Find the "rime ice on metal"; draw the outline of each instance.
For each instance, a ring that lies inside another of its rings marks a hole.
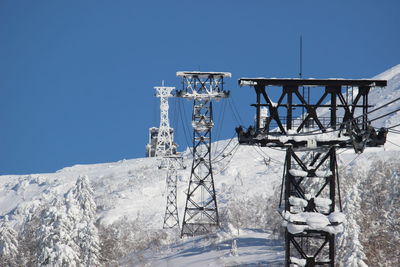
[[[384,80],[305,79],[248,78],[239,79],[239,86],[253,86],[256,93],[256,123],[245,131],[242,126],[236,128],[240,144],[244,144],[286,148],[286,155],[281,192],[281,202],[285,206],[282,215],[284,220],[283,224],[286,228],[285,237],[285,266],[312,266],[321,265],[333,267],[335,262],[335,235],[343,230],[344,215],[341,210],[338,170],[336,155],[336,148],[354,148],[356,153],[362,153],[365,147],[373,147],[382,146],[386,141],[387,129],[382,128],[377,132],[368,119],[369,112],[368,95],[371,87],[384,87],[388,82]],[[310,93],[310,86],[316,92],[321,89],[319,99],[314,103],[310,103],[309,98],[299,93],[299,87],[307,87]],[[305,114],[298,114],[296,119],[295,108],[304,110]],[[278,96],[274,103],[271,90]],[[268,112],[266,117],[262,112],[266,107]],[[340,208],[340,212],[336,211],[336,203]],[[323,118],[324,113],[329,116]]]
[[[168,98],[173,96],[171,91],[175,90],[175,87],[168,87],[163,86],[159,87],[154,87],[156,91],[156,97],[160,97],[160,124],[157,137],[157,143],[155,151],[155,155],[159,161],[159,168],[166,169],[167,174],[166,176],[167,200],[163,226],[164,229],[173,228],[179,228],[179,220],[177,204],[177,171],[182,167],[182,157],[176,155],[176,145],[173,139],[173,128],[170,127],[168,113],[169,109]]]
[[[157,143],[155,154],[156,157],[160,157],[169,156],[173,154],[174,150],[173,138],[172,134],[173,130],[170,126],[169,122],[168,111],[169,109],[168,98],[174,96],[170,93],[176,88],[174,87],[167,87],[161,86],[163,87],[154,87],[157,92],[156,96],[160,98],[160,125],[158,130]]]
[[[188,99],[193,100],[192,120],[193,134],[193,161],[188,189],[183,221],[181,236],[192,236],[210,233],[215,231],[219,226],[219,219],[211,160],[211,131],[214,125],[212,109],[212,101],[228,97],[229,93],[223,89],[224,82],[223,81],[224,77],[231,77],[231,74],[226,72],[177,72],[177,76],[182,77],[183,83],[183,89],[177,92],[177,96]]]

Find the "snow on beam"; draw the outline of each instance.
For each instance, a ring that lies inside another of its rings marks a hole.
[[[178,71],[176,74],[176,76],[180,77],[191,76],[195,76],[201,78],[206,78],[210,76],[214,76],[229,77],[229,79],[232,75],[231,73],[227,72],[207,72],[189,71]]]
[[[364,86],[379,87],[383,87],[387,86],[387,80],[359,79],[343,79],[339,78],[321,79],[309,79],[287,78],[267,78],[262,77],[258,78],[239,78],[239,86],[247,85],[245,84],[242,85],[243,82],[252,82],[258,85],[263,86]]]
[[[303,232],[307,230],[318,230],[334,234],[338,233],[343,232],[343,223],[345,219],[345,215],[340,212],[335,212],[327,216],[323,214],[314,212],[303,212],[295,214],[285,211],[282,215],[285,220],[282,225],[292,234],[298,234]]]

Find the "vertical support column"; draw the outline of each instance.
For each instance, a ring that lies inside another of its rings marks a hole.
[[[212,167],[211,150],[211,131],[214,125],[212,107],[212,100],[216,98],[223,98],[228,97],[229,93],[222,90],[223,77],[230,77],[231,73],[183,72],[178,72],[176,76],[183,76],[184,86],[183,90],[177,93],[178,96],[190,99],[193,99],[192,122],[193,132],[193,159],[190,177],[182,226],[181,236],[193,236],[206,234],[214,232],[219,228],[219,216],[218,212]]]
[[[283,88],[283,92],[287,94],[287,115],[286,128],[287,130],[291,130],[292,129],[293,109],[293,92],[297,91],[299,87],[295,86],[284,86]]]
[[[336,150],[333,146],[329,150],[317,151],[318,157],[313,157],[309,156],[301,157],[290,147],[286,151],[285,170],[285,211],[283,215],[286,227],[285,234],[285,266],[288,267],[297,261],[305,261],[305,266],[316,266],[320,265],[334,267],[335,239],[335,235],[331,232],[341,232],[340,225],[342,221],[328,215],[335,211],[336,186],[335,181],[337,169],[336,158]],[[316,226],[313,222],[314,217],[319,220],[325,220],[328,224]],[[323,228],[328,227],[329,231]],[[311,151],[307,153],[316,153]]]
[[[160,87],[154,87],[156,91],[156,96],[160,98],[160,126],[158,130],[157,143],[155,154],[159,161],[159,168],[163,168],[167,170],[166,182],[167,192],[167,197],[166,210],[164,216],[163,228],[179,228],[179,221],[177,205],[177,162],[183,158],[174,155],[176,152],[176,146],[173,141],[173,130],[170,126],[168,112],[169,109],[168,98],[172,96],[172,92],[176,87],[168,87],[162,86]]]
[[[341,87],[339,86],[328,86],[325,88],[325,92],[330,94],[331,103],[330,108],[330,126],[334,129],[338,128],[337,127],[337,113],[336,115],[337,107],[337,98],[338,94],[341,92]]]
[[[261,93],[263,89],[263,87],[258,85],[255,85],[256,97],[256,122],[255,129],[257,133],[260,129],[260,125],[261,125],[260,121],[261,113]]]
[[[289,199],[291,195],[291,181],[292,177],[288,170],[292,169],[291,168],[291,157],[292,149],[293,148],[289,147],[286,152],[285,161],[285,167],[286,173],[284,174],[285,180],[285,210],[286,212],[290,212],[290,206]],[[288,231],[286,227],[285,232],[285,266],[288,267],[290,266],[290,253],[291,255],[290,246],[290,239],[291,239],[289,231]]]
[[[363,115],[362,120],[362,130],[366,130],[368,126],[367,116],[368,112],[368,94],[370,90],[370,87],[368,86],[360,86],[359,88],[359,92],[362,96],[362,103],[363,107],[362,114]]]
[[[166,180],[167,188],[167,198],[166,209],[164,217],[163,229],[179,228],[179,220],[177,202],[177,175],[178,175],[177,171],[182,165],[182,157],[172,157],[168,159],[168,163]]]
[[[181,235],[194,236],[214,232],[219,226],[219,220],[211,161],[211,130],[213,126],[212,109],[212,102],[209,100],[201,100],[195,99],[193,107],[193,125],[194,129],[193,144],[193,160],[185,210],[184,215]]]
[[[328,180],[325,182],[329,182],[329,194],[331,202],[330,212],[334,212],[335,211],[335,207],[336,191],[335,193],[336,185],[336,174],[337,170],[336,168],[337,164],[336,159],[336,149],[337,148],[333,147],[329,150],[329,169],[331,173],[330,177],[325,178]]]

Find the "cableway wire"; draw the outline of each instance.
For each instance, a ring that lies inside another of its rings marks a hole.
[[[386,141],[400,148],[400,145],[397,144],[387,139]]]
[[[189,145],[188,137],[188,133],[185,131],[187,130],[186,128],[187,126],[184,120],[182,113],[181,101],[178,101],[178,108],[179,106],[178,110],[179,116],[181,120],[182,126],[184,133],[184,135],[187,146],[189,149],[191,153],[192,155],[193,153],[190,143]],[[185,115],[185,119],[187,119],[186,117]]]
[[[281,161],[277,160],[270,156],[264,151],[260,145],[255,146],[258,147],[259,151],[268,158],[272,161],[276,163],[283,164],[285,164]]]
[[[218,141],[220,138],[222,130],[223,121],[224,121],[226,105],[227,105],[225,100],[224,102],[223,100],[222,104],[222,108],[220,109],[219,116],[217,123],[218,123],[216,131],[216,139],[214,140]],[[219,142],[217,142],[216,145],[216,149],[214,151],[214,156],[215,158],[215,153],[217,153]]]
[[[218,155],[213,158],[215,159],[212,159],[212,162],[214,162],[214,160],[215,160],[224,153],[227,148],[234,139],[236,139],[236,133],[235,133],[224,148],[223,149]]]
[[[395,125],[388,127],[386,129],[389,129],[389,130],[393,128],[400,126],[400,124]],[[394,130],[394,131],[398,131],[398,130]],[[393,131],[393,130],[392,130]],[[399,132],[400,132],[400,131]]]
[[[239,145],[235,146],[236,148],[236,149],[232,154],[231,158],[230,159],[226,164],[226,165],[217,173],[213,175],[218,175],[224,171],[226,170],[226,169],[232,161],[232,160],[234,157],[236,153],[239,149],[240,146]]]
[[[392,114],[397,112],[400,111],[400,108],[395,110],[380,116],[370,120],[368,121],[371,122],[377,120]]]
[[[342,130],[340,129],[335,129],[321,133],[314,133],[322,130],[320,129],[314,129],[316,130],[308,131],[310,132],[300,134],[300,133],[290,135],[290,134],[286,136],[301,136],[316,135],[334,132]],[[391,104],[396,101],[400,100],[400,97],[389,102],[384,104],[377,108],[366,113],[366,114],[370,114],[382,108]],[[400,108],[385,114],[373,119],[372,119],[368,121],[371,122],[382,118],[397,112],[398,111],[400,111]],[[352,122],[366,115],[360,115],[348,121],[348,122]],[[396,125],[385,129],[395,128],[394,127],[400,126],[400,124]],[[338,126],[342,125],[342,123],[338,123],[334,126]]]
[[[382,105],[379,107],[372,110],[366,113],[369,114],[381,109],[382,108],[391,104],[399,100],[400,100],[400,97],[397,98],[387,103]]]
[[[233,100],[233,98],[228,98],[228,103],[234,117],[236,121],[239,125],[244,125],[244,124],[241,118],[240,114],[237,109]]]
[[[363,154],[361,153],[359,154],[347,164],[343,167],[346,168],[353,162],[357,159],[359,158],[357,157],[359,157]]]
[[[266,158],[272,159],[270,160],[277,162],[275,163],[283,164],[283,162],[276,160],[272,158],[266,154],[265,153],[265,152],[261,150],[261,148],[257,145],[250,145],[250,147],[252,147],[256,153],[260,155],[261,157],[265,159]]]
[[[217,160],[214,159],[210,162],[213,163],[217,163],[222,161],[227,158],[227,157],[232,155],[233,150],[236,149],[237,146],[239,146],[239,143],[237,143],[227,154],[227,156],[223,157],[221,157],[221,158]]]

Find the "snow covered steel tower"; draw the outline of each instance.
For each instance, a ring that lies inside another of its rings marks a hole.
[[[174,87],[166,87],[162,86],[160,87],[154,87],[157,92],[156,96],[160,98],[160,125],[158,131],[157,144],[156,146],[155,157],[161,157],[173,155],[174,147],[172,135],[172,130],[170,127],[168,114],[169,106],[168,102],[168,98],[172,96],[171,92],[176,88]]]
[[[179,220],[177,202],[177,186],[178,170],[186,168],[183,165],[183,158],[179,155],[174,155],[172,156],[168,156],[165,158],[166,162],[167,175],[166,180],[167,200],[165,213],[164,218],[163,228],[166,229],[179,228]]]
[[[223,86],[223,81],[224,77],[231,77],[231,73],[221,72],[177,72],[177,76],[182,77],[183,81],[183,89],[177,92],[177,97],[187,98],[193,101],[192,119],[193,135],[193,160],[183,220],[181,236],[192,236],[210,233],[216,230],[219,226],[219,220],[214,183],[211,161],[211,130],[214,126],[212,108],[212,100],[218,100],[229,96],[229,92],[224,91]]]
[[[285,228],[285,266],[305,266],[309,267],[318,266],[335,266],[335,235],[343,231],[343,224],[345,217],[342,211],[336,151],[340,148],[354,148],[356,153],[362,153],[366,147],[378,147],[385,144],[388,129],[382,128],[377,131],[369,124],[375,119],[369,120],[368,115],[373,111],[369,111],[368,96],[371,87],[386,87],[387,80],[322,79],[303,79],[255,78],[243,78],[239,80],[240,86],[252,86],[255,90],[257,103],[252,105],[256,108],[256,122],[255,127],[249,127],[246,132],[241,126],[236,129],[240,144],[254,145],[286,149],[286,154],[281,192],[281,200],[280,205]],[[320,97],[315,99],[312,103],[299,92],[302,87],[311,87],[313,94],[319,93]],[[306,111],[306,115],[296,118],[295,108],[301,108]],[[357,92],[354,98],[345,97],[351,89],[352,94],[357,86]],[[262,111],[264,107],[268,108],[269,116],[263,116]],[[311,129],[310,122],[315,125]]]
[[[179,221],[177,205],[177,171],[182,165],[182,157],[176,155],[176,146],[173,141],[173,130],[170,126],[168,113],[169,107],[168,102],[168,98],[173,96],[171,93],[176,87],[168,87],[162,86],[160,87],[154,87],[157,92],[155,96],[160,97],[160,126],[158,130],[157,142],[155,156],[159,158],[160,162],[159,168],[163,168],[167,169],[166,185],[167,189],[167,198],[166,211],[165,211],[163,228],[172,228],[179,227]]]

